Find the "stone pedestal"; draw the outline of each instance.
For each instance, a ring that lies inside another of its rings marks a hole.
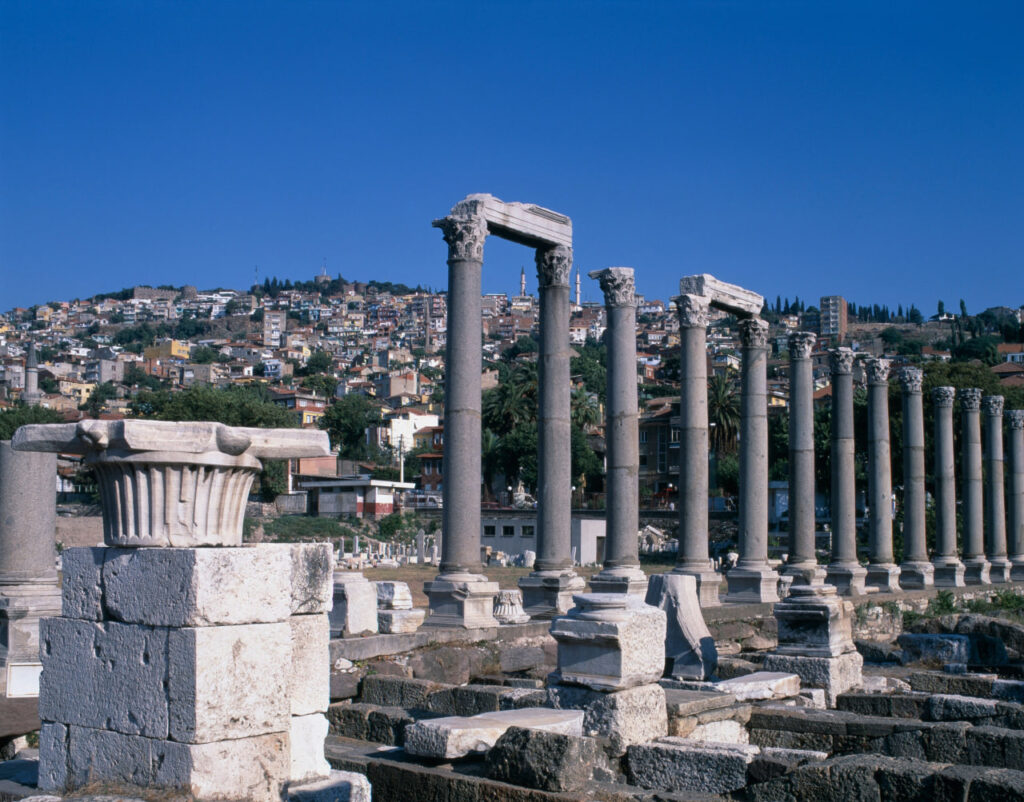
[[[574,595],[578,594],[585,589],[585,581],[574,573],[568,573],[558,570],[535,571],[528,576],[521,578],[518,583],[522,593],[524,610],[532,618],[541,620],[553,618],[566,613],[572,608]]]
[[[496,627],[498,623],[493,616],[493,600],[499,589],[498,583],[488,581],[485,575],[463,574],[440,575],[435,580],[425,583],[424,590],[429,600],[429,614],[423,623],[423,627],[444,626],[470,629]]]
[[[764,662],[765,671],[785,672],[799,675],[802,686],[825,689],[827,706],[835,707],[838,695],[860,687],[863,681],[863,657],[855,650],[836,657],[811,657],[795,655],[771,654],[767,655]]]
[[[664,675],[678,679],[707,680],[713,675],[717,666],[717,648],[702,616],[696,590],[696,581],[693,577],[672,573],[651,575],[647,590],[646,603],[666,612],[666,632],[665,645],[666,663]]]
[[[379,581],[375,583],[377,600],[377,627],[382,634],[414,633],[423,623],[427,611],[413,608],[412,596],[407,583],[391,581]]]
[[[378,602],[375,584],[368,581],[361,572],[349,571],[335,571],[333,579],[333,607],[330,613],[331,633],[333,637],[349,637],[378,632]]]

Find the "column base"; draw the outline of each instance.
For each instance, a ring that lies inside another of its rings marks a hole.
[[[783,567],[781,573],[783,577],[792,577],[792,587],[809,586],[819,586],[825,584],[827,573],[825,568],[812,561],[802,561],[800,562],[786,563]]]
[[[908,561],[901,564],[900,586],[904,589],[922,589],[933,586],[935,570],[933,565],[926,561]]]
[[[835,586],[839,594],[845,596],[855,596],[864,595],[866,591],[866,580],[867,570],[857,562],[837,562],[827,565],[827,583]]]
[[[989,575],[991,583],[1007,583],[1011,581],[1012,563],[1005,556],[993,558],[990,562],[990,571]]]
[[[429,614],[422,627],[454,627],[470,629],[497,627],[498,623],[493,614],[494,599],[499,589],[498,583],[488,581],[487,576],[468,573],[438,575],[434,581],[425,583],[424,591],[429,601]]]
[[[867,566],[866,572],[865,585],[887,593],[900,591],[900,579],[901,568],[893,563],[872,563]]]
[[[933,562],[935,587],[965,587],[965,565],[957,558],[953,556],[948,558],[936,558]],[[1024,569],[1024,563],[1021,568]]]
[[[991,584],[990,575],[990,565],[984,557],[978,558],[970,558],[964,561],[965,571],[965,583],[969,585],[987,584]]]
[[[590,578],[590,592],[599,593],[630,593],[640,595],[646,595],[648,580],[646,574],[636,565],[604,569]]]
[[[766,563],[761,565],[754,564],[747,566],[739,565],[728,572],[726,577],[728,588],[726,601],[734,603],[773,603],[779,601],[778,590],[779,575]]]
[[[0,696],[19,697],[38,696],[39,678],[42,667],[40,660],[39,619],[60,616],[62,604],[61,590],[54,579],[53,583],[29,583],[14,585],[0,585],[0,613],[5,618],[4,653],[0,655]]]
[[[1011,559],[1011,581],[1016,582],[1020,582],[1024,581],[1024,557],[1015,557]]]
[[[523,594],[523,608],[532,619],[549,619],[565,614],[574,606],[573,595],[584,591],[586,582],[582,578],[570,571],[563,572],[553,571],[537,571],[519,580],[518,584]]]
[[[720,606],[721,602],[719,595],[722,575],[716,571],[708,563],[704,566],[690,567],[685,566],[681,567],[677,565],[670,573],[694,577],[696,583],[697,597],[701,608],[707,607]]]

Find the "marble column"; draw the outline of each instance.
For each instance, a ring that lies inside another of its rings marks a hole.
[[[825,581],[825,570],[818,565],[815,550],[815,510],[813,372],[810,356],[817,336],[809,332],[797,332],[790,335],[788,341],[790,376],[789,427],[789,555],[782,574],[793,577],[793,585],[818,585]]]
[[[714,569],[709,557],[708,497],[709,483],[708,465],[709,447],[708,425],[706,328],[708,320],[709,298],[685,293],[674,299],[679,317],[681,346],[680,369],[681,394],[680,399],[679,512],[679,545],[674,573],[692,576],[696,579],[698,598],[702,607],[720,605],[719,590],[721,576]]]
[[[481,325],[481,271],[487,227],[483,216],[456,206],[452,215],[433,223],[441,229],[448,247],[448,309],[446,355],[442,529],[444,534],[439,574],[434,581],[425,583],[424,591],[429,598],[429,614],[424,626],[484,627],[496,625],[493,615],[493,598],[499,587],[483,576],[480,558],[480,503],[482,330]]]
[[[1016,582],[1024,580],[1024,410],[1010,410],[1005,413],[1008,423],[1008,511],[1008,544],[1011,563],[1011,579]]]
[[[854,354],[850,348],[838,348],[830,351],[832,379],[831,450],[831,504],[832,560],[827,569],[827,582],[836,586],[840,595],[859,595],[865,592],[866,571],[860,564],[857,553],[856,532],[854,434],[852,370]]]
[[[536,256],[539,289],[540,347],[538,362],[538,465],[537,554],[534,572],[518,581],[523,593],[524,610],[534,618],[548,618],[563,614],[573,606],[572,595],[583,590],[586,582],[574,573],[571,549],[571,428],[570,412],[569,279],[572,262],[572,251],[564,245],[537,249]]]
[[[590,277],[598,279],[604,295],[607,319],[605,342],[607,347],[606,466],[606,523],[605,554],[602,570],[591,578],[590,585],[593,592],[646,594],[647,579],[640,567],[638,552],[639,494],[639,461],[638,400],[636,362],[636,306],[634,272],[632,268],[616,267],[588,273]]]
[[[883,359],[868,359],[865,365],[868,379],[868,469],[869,561],[865,583],[885,593],[899,590],[900,569],[894,563],[893,551],[891,501],[892,493],[888,398],[888,380],[891,361]]]
[[[959,391],[962,416],[963,519],[964,523],[963,548],[965,569],[965,583],[970,584],[990,584],[990,566],[984,551],[984,526],[981,429],[980,420],[981,390],[976,388],[966,388]]]
[[[957,541],[953,407],[956,393],[953,387],[944,386],[935,388],[932,392],[934,407],[934,437],[935,459],[934,465],[936,497],[936,552],[933,559],[935,587],[961,587],[965,585],[964,574],[966,569],[958,556]]]
[[[739,322],[742,358],[741,369],[741,399],[739,488],[739,562],[727,574],[728,600],[736,602],[778,602],[778,576],[767,560],[767,525],[768,445],[766,376],[768,323],[756,317]]]
[[[1007,556],[1003,445],[1003,416],[1004,396],[988,396],[983,398],[982,404],[985,420],[985,444],[984,453],[986,470],[985,491],[985,552],[990,564],[990,581],[994,583],[1010,582],[1011,564]]]
[[[900,370],[899,377],[902,393],[903,458],[904,490],[903,502],[904,518],[904,553],[901,565],[900,585],[906,589],[919,589],[932,586],[934,582],[934,568],[928,560],[926,536],[925,446],[922,389],[923,372],[919,369],[907,367]]]

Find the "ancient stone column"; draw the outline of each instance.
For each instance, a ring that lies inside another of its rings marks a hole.
[[[636,306],[634,272],[631,268],[615,267],[588,273],[590,277],[598,279],[604,294],[607,318],[605,340],[607,348],[606,467],[606,524],[605,555],[602,571],[591,578],[592,592],[646,593],[647,579],[640,567],[638,554],[639,482],[638,399],[636,373]]]
[[[1012,565],[1011,572],[1012,581],[1024,581],[1024,410],[1010,410],[1005,413],[1009,425],[1008,458],[1008,539],[1009,553]]]
[[[481,327],[481,272],[487,225],[482,215],[474,214],[470,204],[458,204],[451,216],[435,221],[449,247],[448,262],[448,304],[445,395],[442,527],[444,534],[439,576],[424,586],[430,610],[425,626],[496,626],[493,616],[493,597],[498,589],[497,583],[490,583],[482,573],[480,557],[480,501],[482,332]]]
[[[674,572],[695,577],[701,607],[720,605],[719,590],[721,576],[714,569],[709,558],[708,545],[708,466],[709,444],[708,429],[706,328],[708,320],[709,298],[697,295],[683,294],[674,299],[679,317],[681,346],[680,369],[681,402],[680,408],[679,503],[679,544]]]
[[[574,573],[571,551],[571,460],[569,306],[569,278],[572,262],[572,252],[566,245],[537,249],[536,256],[539,290],[540,350],[538,364],[538,456],[537,555],[534,572],[520,580],[525,612],[536,618],[548,618],[565,613],[572,607],[572,595],[584,589],[585,581]]]
[[[867,569],[866,584],[877,588],[883,592],[899,591],[899,568],[895,565],[893,555],[891,501],[891,455],[889,429],[888,394],[889,360],[879,359],[868,359],[865,365],[868,379],[868,467],[869,541],[869,563]]]
[[[980,419],[981,390],[976,388],[966,388],[959,391],[962,415],[963,514],[964,528],[963,546],[965,570],[965,583],[970,584],[990,584],[990,565],[985,556],[984,543],[983,483],[982,472],[982,449]]]
[[[739,602],[778,602],[778,576],[767,561],[767,485],[768,481],[766,369],[768,323],[758,318],[740,321],[741,355],[741,381],[739,543],[740,557],[736,567],[727,573],[728,600]]]
[[[790,374],[789,437],[789,555],[782,574],[793,577],[793,585],[819,585],[825,580],[825,570],[817,564],[815,549],[815,497],[813,419],[813,402],[814,382],[810,355],[817,337],[811,332],[797,332],[790,335],[788,342]]]
[[[918,589],[931,586],[934,582],[934,568],[928,560],[926,537],[925,447],[922,390],[923,373],[920,369],[907,367],[900,370],[899,379],[902,391],[903,461],[904,485],[903,507],[904,511],[904,551],[900,581],[901,586],[906,589]]]
[[[835,586],[841,595],[858,595],[864,593],[866,572],[858,560],[856,540],[855,477],[852,369],[854,354],[850,348],[838,348],[830,351],[832,378],[831,457],[831,503],[832,561],[827,568],[827,582]]]
[[[982,403],[985,419],[985,447],[984,451],[986,468],[985,497],[985,508],[986,556],[990,564],[990,580],[994,583],[1010,582],[1011,564],[1006,555],[1007,548],[1003,452],[1003,416],[1004,398],[1000,396],[988,396],[983,398]]]
[[[961,587],[965,585],[964,576],[965,568],[958,556],[957,545],[953,410],[956,388],[945,386],[935,388],[932,393],[934,405],[935,429],[935,465],[934,469],[936,488],[936,552],[933,559],[934,573],[934,585],[942,587]]]

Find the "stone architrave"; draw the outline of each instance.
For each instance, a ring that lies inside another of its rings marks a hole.
[[[964,532],[963,539],[965,578],[966,584],[990,584],[990,566],[984,552],[984,516],[981,426],[980,422],[981,390],[977,388],[966,388],[959,391],[962,419],[963,511]]]
[[[925,446],[922,389],[923,372],[916,368],[905,367],[898,373],[902,392],[904,501],[904,558],[900,566],[900,585],[905,589],[921,589],[934,585],[934,567],[928,560],[925,517],[926,507],[925,472]]]
[[[41,669],[39,654],[39,619],[60,614],[61,595],[57,577],[55,538],[56,514],[56,455],[13,451],[10,441],[0,441],[0,697],[25,697],[38,695],[38,680]]]
[[[606,521],[605,556],[602,570],[590,579],[592,592],[646,593],[647,577],[640,567],[637,534],[639,527],[639,458],[638,401],[636,377],[636,304],[633,268],[613,267],[588,273],[590,277],[598,279],[604,295],[607,319],[605,338],[607,353],[606,458]]]
[[[575,573],[571,551],[571,427],[570,413],[569,280],[572,263],[572,252],[568,246],[540,247],[536,253],[539,293],[540,331],[540,351],[538,359],[538,465],[537,556],[533,572],[519,581],[526,612],[534,618],[551,618],[569,610],[573,594],[585,588],[585,581]]]
[[[667,618],[665,648],[666,660],[665,675],[678,679],[697,680],[708,680],[714,674],[718,659],[716,646],[703,618],[696,590],[696,581],[693,577],[673,572],[651,576],[647,590],[646,600],[647,604],[664,610]]]
[[[1005,413],[1008,426],[1008,500],[1008,548],[1012,566],[1011,571],[1011,580],[1015,582],[1024,581],[1024,410],[1010,410]]]
[[[1010,581],[1011,563],[1007,556],[1006,520],[1004,478],[1003,427],[1004,396],[988,396],[983,398],[982,404],[985,420],[985,446],[984,450],[986,470],[985,497],[985,552],[990,564],[990,581],[994,583],[1005,583]]]
[[[956,394],[954,387],[944,386],[935,388],[932,393],[935,423],[935,461],[934,466],[936,493],[936,552],[933,559],[935,585],[941,587],[963,587],[965,583],[964,577],[965,567],[958,555],[957,543],[953,409]]]
[[[716,307],[742,318],[756,317],[764,307],[764,298],[757,293],[722,281],[709,274],[699,274],[680,278],[679,294],[705,297]]]
[[[888,399],[889,360],[879,359],[869,359],[865,364],[868,380],[868,407],[869,429],[868,458],[870,539],[866,583],[884,592],[898,591],[900,570],[894,563],[893,552],[891,501],[892,494]]]
[[[860,564],[857,553],[856,534],[854,435],[852,371],[854,353],[850,348],[838,348],[830,351],[832,378],[831,465],[832,560],[827,569],[827,582],[835,586],[841,595],[859,595],[865,592],[866,571]]]
[[[471,628],[496,626],[491,609],[499,586],[483,576],[480,558],[480,493],[482,332],[481,327],[481,277],[484,242],[488,233],[484,197],[472,196],[454,207],[450,216],[433,222],[441,230],[448,247],[448,310],[446,344],[445,420],[445,456],[443,468],[442,553],[438,576],[423,587],[429,601],[429,614],[424,626],[449,626]]]
[[[680,380],[681,387],[679,473],[679,529],[677,561],[672,572],[694,577],[701,606],[716,606],[720,604],[719,595],[721,576],[714,568],[709,557],[708,500],[709,479],[708,472],[708,436],[706,331],[710,298],[698,295],[685,294],[674,299],[679,317],[681,347]]]
[[[817,585],[824,582],[826,572],[817,562],[815,543],[816,518],[815,514],[814,441],[813,427],[814,409],[813,404],[814,382],[810,356],[817,336],[809,332],[795,332],[788,337],[790,376],[789,439],[789,554],[782,574],[793,578],[793,585]]]
[[[739,325],[742,351],[741,382],[739,538],[740,560],[727,574],[729,602],[778,602],[778,576],[767,560],[767,530],[768,516],[767,489],[768,481],[766,368],[768,323],[757,318],[740,321]]]

